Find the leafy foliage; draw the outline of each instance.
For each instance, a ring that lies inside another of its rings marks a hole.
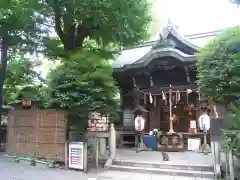
[[[69,51],[76,50],[82,48],[85,39],[89,38],[97,42],[102,45],[111,42],[115,44],[120,44],[126,46],[140,41],[146,37],[148,24],[151,20],[150,9],[150,3],[146,0],[124,0],[120,1],[116,0],[103,0],[105,1],[87,0],[78,1],[72,0],[46,0],[47,5],[51,7],[51,11],[47,16],[51,16],[54,23],[55,30],[65,49]]]
[[[224,105],[227,109],[230,116],[228,124],[224,127],[223,132],[225,138],[225,142],[223,144],[223,148],[227,151],[232,151],[233,155],[240,156],[240,136],[239,132],[240,126],[240,115],[239,106],[236,102],[236,100],[239,100],[240,92],[239,94],[240,84],[240,28],[232,28],[226,30],[220,34],[203,48],[200,51],[197,57],[198,69],[198,83],[201,93],[209,100],[213,103]]]
[[[42,86],[40,85],[28,85],[26,86],[21,88],[21,89],[17,95],[16,100],[29,99],[33,100],[34,101],[42,101],[42,103],[45,103],[44,100],[43,94],[44,95],[42,90],[43,90]]]
[[[232,28],[228,29],[221,33],[214,39],[204,47],[202,48],[197,56],[198,68],[198,83],[201,93],[212,102],[221,104],[228,105],[234,102],[239,99],[240,95],[239,91],[240,87],[240,51],[240,28]]]
[[[11,50],[17,49],[26,50],[36,50],[38,43],[41,39],[42,33],[46,32],[39,26],[43,23],[42,17],[36,12],[40,12],[44,11],[42,4],[40,4],[38,0],[12,0],[10,1],[6,0],[2,0],[0,3],[0,35],[1,39],[4,38],[7,42],[8,47],[12,48]]]
[[[233,154],[239,157],[240,157],[240,121],[240,110],[236,107],[232,107],[231,110],[230,117],[230,121],[223,130],[222,129],[226,141],[225,146],[225,150],[232,150]]]
[[[81,56],[82,60],[83,59],[85,58],[82,56],[87,56],[85,57],[92,56],[94,53],[96,57],[94,58],[103,58],[107,60],[107,59],[111,59],[113,55],[120,51],[120,47],[118,45],[111,43],[106,44],[108,45],[98,45],[96,41],[87,39],[84,43],[82,48],[83,52]],[[56,60],[67,61],[72,54],[73,53],[75,52],[70,51],[66,51],[63,46],[63,45],[59,39],[55,38],[45,38],[44,42],[45,46],[45,50],[44,51],[45,55],[51,59]],[[78,50],[78,52],[81,52],[81,50]]]
[[[8,68],[6,73],[6,77],[4,85],[4,100],[6,104],[13,103],[16,99],[18,94],[22,87],[27,86],[25,85],[33,84],[35,80],[39,80],[40,79],[40,75],[34,71],[34,68],[40,64],[39,61],[34,60],[34,61],[31,60],[22,54],[15,54],[9,59],[8,64]]]
[[[48,97],[50,106],[55,108],[62,109],[68,109],[69,112],[73,114],[79,114],[82,118],[86,120],[89,112],[92,111],[97,111],[102,113],[117,112],[118,106],[118,102],[116,98],[117,90],[115,83],[112,76],[112,70],[111,66],[108,61],[106,61],[95,53],[90,53],[89,50],[83,51],[83,49],[81,53],[75,53],[69,56],[69,59],[65,60],[63,58],[63,63],[55,69],[51,71],[49,75],[47,85],[48,83],[49,92]]]
[[[0,97],[4,96],[3,95],[3,87],[6,74],[8,61],[15,53],[22,52],[28,52],[30,53],[38,49],[38,45],[41,40],[41,38],[45,31],[40,25],[43,19],[40,13],[44,12],[45,10],[40,1],[36,0],[0,0],[0,29],[1,55],[0,78]],[[4,98],[0,98],[0,106],[1,108],[3,103],[2,100]],[[8,85],[4,87],[9,87]]]

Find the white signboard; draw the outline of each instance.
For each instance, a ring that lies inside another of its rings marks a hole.
[[[76,169],[78,169],[83,170],[84,168],[84,143],[82,142],[72,142],[70,143],[69,144],[69,168]]]
[[[190,151],[194,151],[198,152],[200,147],[201,140],[198,138],[189,138],[188,141],[188,150]]]

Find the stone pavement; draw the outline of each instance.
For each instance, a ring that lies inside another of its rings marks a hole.
[[[213,165],[214,163],[213,153],[209,153],[208,155],[204,155],[203,153],[184,151],[186,152],[167,152],[170,158],[170,160],[166,162],[163,162],[162,157],[160,152],[158,151],[144,151],[140,153],[135,153],[137,152],[131,149],[117,149],[116,155],[116,159],[119,160],[126,160],[136,162],[140,161],[141,162],[146,162],[157,163],[162,162],[162,163],[180,165],[178,164],[187,165]]]
[[[198,178],[198,179],[187,177],[182,177],[166,176],[146,174],[141,174],[126,172],[110,171],[106,171],[103,169],[99,169],[98,173],[92,169],[87,175],[82,172],[71,170],[54,169],[45,167],[44,166],[38,167],[33,167],[26,164],[12,162],[11,159],[3,157],[3,154],[0,154],[0,179],[7,180],[55,180],[53,179],[62,180],[117,180],[157,180],[161,179],[166,180],[211,180],[209,179],[204,179]],[[98,176],[98,179],[95,178]]]
[[[127,172],[111,171],[108,171],[100,173],[99,178],[99,180],[211,180],[213,179],[199,178],[190,177],[174,176],[161,175],[151,174],[145,174],[135,173]]]

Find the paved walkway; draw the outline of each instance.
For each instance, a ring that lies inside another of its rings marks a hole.
[[[199,178],[190,177],[174,176],[161,175],[151,174],[143,174],[137,173],[125,172],[111,171],[107,171],[109,172],[104,172],[100,174],[100,176],[99,180],[211,180],[213,179]]]
[[[21,164],[12,162],[10,158],[3,157],[3,154],[0,154],[0,179],[9,180],[55,180],[53,179],[62,180],[67,180],[65,179],[72,180],[157,180],[161,179],[166,180],[211,180],[209,179],[194,178],[184,177],[164,176],[160,175],[146,174],[141,174],[126,172],[110,171],[106,171],[103,169],[99,169],[98,173],[92,169],[87,175],[82,172],[71,170],[54,169],[45,167],[44,166],[38,167],[33,167],[26,164],[20,163]],[[95,178],[98,177],[98,179]]]

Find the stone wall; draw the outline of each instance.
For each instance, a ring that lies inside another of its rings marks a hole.
[[[17,154],[23,156],[29,156],[41,158],[58,161],[64,161],[66,134],[66,123],[67,121],[63,112],[58,112],[54,110],[48,109],[44,109],[33,108],[29,109],[18,109],[12,110],[9,114],[8,130],[7,141],[7,147],[6,149],[8,153],[12,153]]]

